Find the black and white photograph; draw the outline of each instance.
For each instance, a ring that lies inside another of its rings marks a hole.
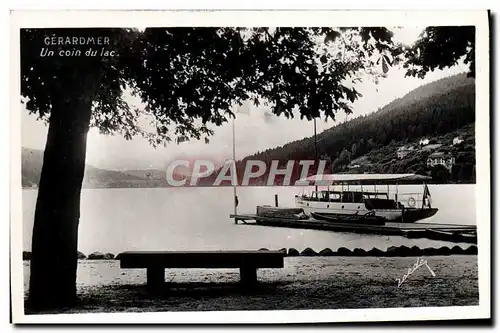
[[[481,319],[490,318],[490,180],[489,27],[487,11],[336,11],[88,12],[12,12],[11,145],[11,283],[13,323],[72,322],[97,323],[285,323]]]

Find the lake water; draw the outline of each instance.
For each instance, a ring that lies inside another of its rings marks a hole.
[[[237,225],[228,216],[234,212],[233,201],[233,188],[188,188],[86,189],[82,191],[81,214],[79,233],[79,250],[86,254],[96,251],[117,253],[128,250],[220,250],[296,248],[300,251],[308,246],[318,251],[326,247],[334,249],[341,247],[370,249],[375,246],[381,249],[401,245],[426,247],[456,244],[422,239],[408,239],[397,236],[383,236],[308,230]],[[476,225],[475,185],[429,185],[433,207],[439,208],[439,212],[434,216],[421,222]],[[304,188],[284,187],[248,187],[236,189],[239,200],[238,213],[255,213],[257,205],[274,204],[274,194],[278,194],[280,206],[294,207],[294,195],[302,192]],[[30,251],[34,213],[37,195],[37,190],[23,190],[23,249]],[[399,192],[413,192],[422,190],[422,186],[399,186]]]

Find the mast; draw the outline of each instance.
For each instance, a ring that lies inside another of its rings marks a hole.
[[[361,195],[362,201],[364,197],[363,186],[362,181],[360,181],[359,183],[360,185]]]
[[[317,143],[317,131],[316,122],[316,118],[313,119],[314,127],[314,142],[315,158],[316,168],[318,168],[319,164],[318,158]],[[317,197],[318,187],[315,183],[315,189],[316,195]],[[317,175],[317,170],[319,169],[316,169],[316,173]]]
[[[236,170],[235,148],[235,118],[233,118],[232,123],[232,154],[233,162]],[[234,176],[236,178],[233,182],[233,191],[234,211],[234,215],[237,215],[237,208],[238,202],[236,188],[237,179],[236,176],[236,172]]]
[[[425,199],[425,193],[426,195],[425,190],[425,182],[423,182],[424,184],[424,190],[422,196],[422,207],[420,208],[424,209]]]

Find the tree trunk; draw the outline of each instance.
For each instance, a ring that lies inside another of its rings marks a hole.
[[[73,304],[76,299],[76,285],[78,229],[80,213],[80,196],[85,167],[86,147],[87,136],[91,114],[92,100],[90,94],[85,95],[86,90],[80,86],[80,94],[65,93],[52,107],[36,206],[32,242],[32,253],[28,304],[28,308],[35,311],[39,310],[64,307]],[[69,90],[78,91],[78,89],[68,89]]]

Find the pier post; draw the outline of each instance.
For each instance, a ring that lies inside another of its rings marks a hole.
[[[275,194],[275,198],[274,196],[275,202],[275,207],[278,207],[278,194]]]
[[[236,186],[233,187],[234,191],[234,216],[235,216],[234,220],[234,224],[238,224],[238,219],[236,218],[237,212],[237,207],[239,203],[238,196],[236,194]]]

